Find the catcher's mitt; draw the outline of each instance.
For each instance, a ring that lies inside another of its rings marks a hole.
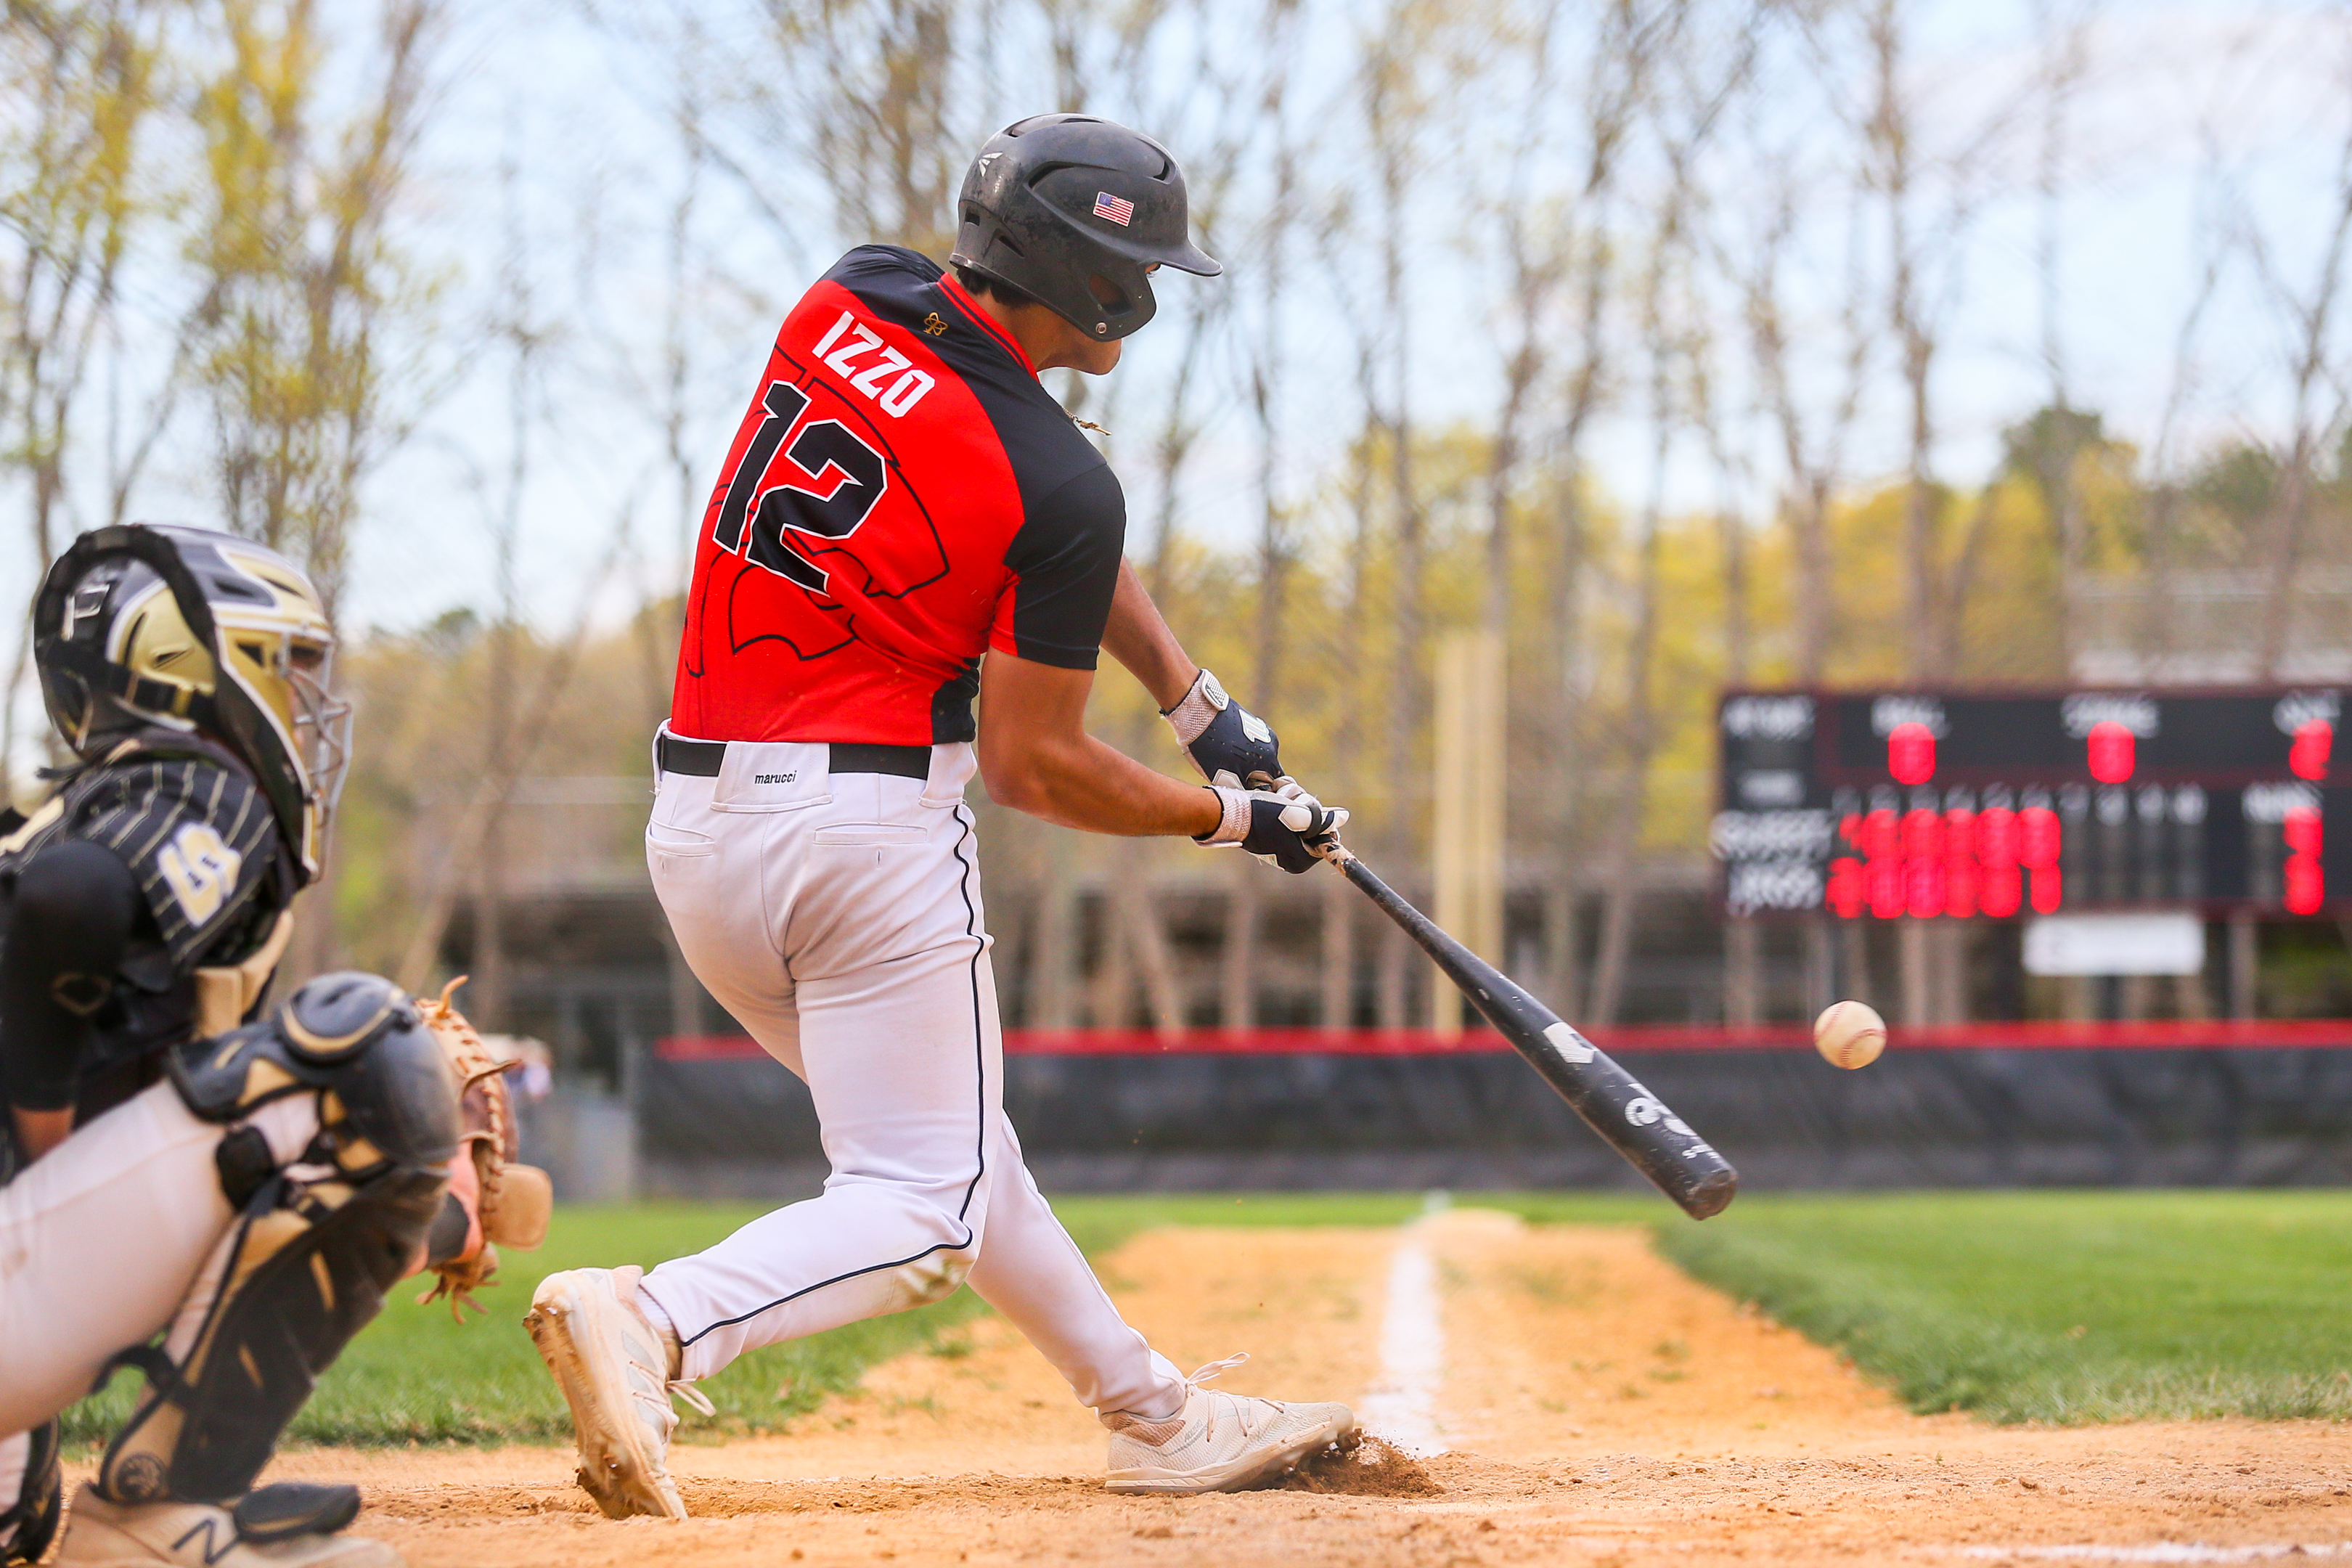
[[[436,1287],[418,1298],[420,1303],[446,1295],[459,1321],[467,1306],[481,1310],[470,1292],[492,1282],[500,1245],[529,1251],[543,1242],[551,1206],[551,1180],[542,1169],[512,1163],[519,1151],[519,1127],[506,1074],[520,1061],[487,1045],[449,1000],[466,977],[452,980],[436,1002],[419,1002],[419,1013],[441,1047],[461,1093],[460,1142],[443,1209],[428,1237],[426,1266],[440,1276]]]

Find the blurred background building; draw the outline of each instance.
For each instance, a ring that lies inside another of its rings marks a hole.
[[[689,540],[776,319],[844,245],[875,238],[944,254],[955,183],[982,137],[1024,112],[1085,108],[1148,127],[1184,159],[1220,283],[1174,282],[1116,377],[1054,388],[1097,426],[1129,493],[1129,552],[1194,653],[1279,729],[1295,772],[1356,814],[1350,839],[1394,880],[1580,1024],[1784,1030],[1843,990],[1918,1024],[2352,1016],[2352,960],[2332,911],[2217,924],[2189,984],[2087,990],[2024,974],[2019,921],[1977,919],[1930,983],[1894,927],[1725,919],[1708,846],[1725,689],[2352,683],[2352,313],[2342,308],[2352,224],[2352,24],[2333,5],[1924,0],[1150,0],[1128,5],[735,0],[635,8],[559,0],[86,0],[0,15],[0,475],[18,524],[0,577],[22,596],[74,531],[131,516],[231,525],[307,559],[341,611],[362,744],[299,963],[378,967],[420,987],[461,972],[484,1026],[545,1039],[579,1114],[640,1126],[661,1043],[730,1033],[670,946],[642,868],[649,733],[665,710]],[[1237,1090],[1265,1146],[1351,1072],[1339,1032],[1423,1030],[1442,1053],[1459,1017],[1427,968],[1343,886],[1177,845],[1089,841],[983,805],[981,824],[1001,994],[1027,1050],[1070,1030],[1148,1035],[1210,1091],[1259,1072],[1186,1044],[1290,1029],[1282,1082]],[[1139,691],[1106,670],[1097,731],[1172,772],[1181,759]],[[19,644],[0,740],[18,796],[47,759]],[[1395,1131],[1400,1078],[1358,1108],[1391,1144],[1441,1135]]]

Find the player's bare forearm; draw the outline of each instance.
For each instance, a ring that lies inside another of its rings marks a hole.
[[[1150,598],[1130,563],[1122,560],[1114,597],[1101,646],[1142,684],[1163,712],[1176,705],[1197,677],[1200,668],[1191,660]]]
[[[1181,784],[1148,768],[1087,735],[1076,745],[1043,744],[1031,748],[1013,776],[1020,781],[1006,787],[983,760],[982,769],[992,797],[1048,822],[1085,831],[1122,837],[1200,836],[1214,831],[1222,816],[1215,795],[1195,784]]]
[[[70,1109],[44,1110],[11,1106],[11,1111],[19,1148],[27,1163],[37,1160],[66,1140],[72,1131],[74,1112]]]
[[[1093,674],[1018,658],[1000,651],[990,654],[982,668],[977,754],[983,781],[994,801],[1061,826],[1109,835],[1137,837],[1208,834],[1218,826],[1222,809],[1212,793],[1156,773],[1086,733],[1082,720]]]

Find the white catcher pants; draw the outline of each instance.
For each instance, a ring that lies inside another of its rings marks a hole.
[[[646,845],[653,884],[685,957],[705,986],[773,1058],[808,1084],[832,1169],[822,1195],[771,1213],[706,1251],[659,1265],[642,1285],[679,1332],[685,1378],[707,1378],[748,1350],[940,1299],[965,1282],[1028,1336],[1089,1407],[1162,1417],[1182,1407],[1186,1388],[1178,1372],[1122,1320],[1031,1179],[1002,1106],[1002,1047],[971,816],[961,798],[975,764],[968,743],[933,747],[929,779],[830,772],[824,744],[730,742],[717,778],[661,773]]]
[[[0,1189],[0,1465],[24,1462],[14,1436],[41,1424],[86,1394],[110,1356],[146,1341],[192,1307],[191,1335],[212,1295],[194,1289],[236,1216],[220,1189],[214,1152],[230,1129],[195,1118],[169,1082],[156,1084],[83,1127]],[[294,1162],[319,1131],[317,1098],[305,1093],[265,1106],[252,1117],[281,1166]],[[0,1486],[0,1507],[14,1500],[14,1487]]]

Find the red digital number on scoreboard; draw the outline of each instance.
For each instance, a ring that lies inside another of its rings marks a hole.
[[[2136,768],[2137,739],[2132,730],[2116,721],[2106,721],[2092,725],[2086,737],[2087,765],[2094,778],[2102,784],[2114,784],[2128,782]]]
[[[1996,805],[1980,811],[1958,806],[1940,811],[1919,806],[1899,815],[1888,807],[1843,816],[1838,837],[1856,853],[1831,859],[1824,901],[1838,916],[1853,920],[1866,911],[1877,918],[2010,917],[2029,902],[2035,913],[2053,913],[2063,905],[2062,826],[2056,812],[2044,805],[2015,809]],[[2317,876],[2316,848],[2311,854],[2310,876]]]
[[[2334,734],[2352,689],[2342,687],[2022,691],[1731,692],[1721,708],[1721,808],[1710,826],[1710,841],[1726,866],[1725,903],[1734,916],[1824,909],[1843,920],[2021,918],[2086,908],[2257,909],[2305,917],[2352,907],[2352,838],[2328,848],[2324,815],[2352,810],[2333,766]]]
[[[2305,805],[2287,810],[2281,824],[2288,855],[2284,869],[2284,905],[2291,913],[2310,914],[2319,911],[2325,900],[2325,881],[2322,863],[2323,830],[2320,810]]]

